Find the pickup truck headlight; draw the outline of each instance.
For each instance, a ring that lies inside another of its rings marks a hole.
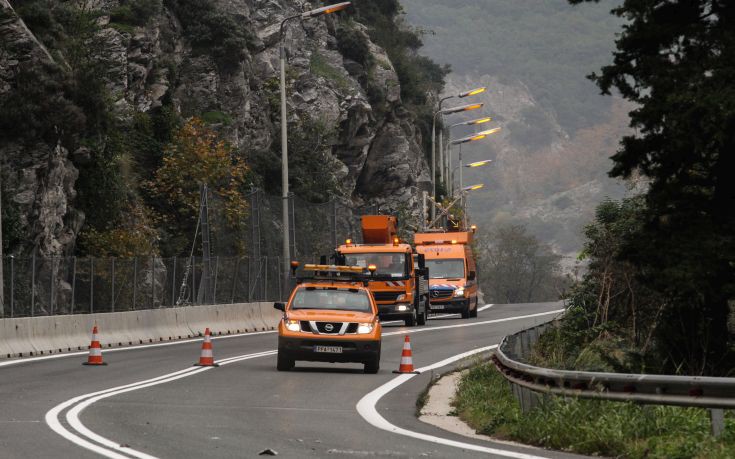
[[[462,287],[455,289],[453,296],[456,297],[463,297],[465,292],[464,288]]]
[[[367,334],[372,332],[374,327],[374,323],[359,323],[358,326],[357,333],[360,334]]]
[[[298,320],[289,319],[285,319],[285,325],[288,331],[297,332],[301,330],[300,324]]]

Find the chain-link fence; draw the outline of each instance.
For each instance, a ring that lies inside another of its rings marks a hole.
[[[289,286],[283,278],[282,247],[282,198],[256,190],[248,196],[249,214],[245,222],[234,227],[225,220],[223,203],[210,193],[208,197],[207,222],[198,229],[191,256],[166,258],[156,257],[111,258],[73,257],[60,258],[22,257],[4,257],[3,263],[4,301],[0,317],[23,317],[62,314],[112,312],[192,305],[279,300],[286,294]],[[289,200],[291,257],[304,263],[318,262],[321,255],[331,255],[336,246],[347,238],[361,242],[360,215],[380,212],[375,206],[355,209],[337,197],[323,203],[311,203],[291,195]],[[209,256],[203,256],[203,237],[208,237]]]

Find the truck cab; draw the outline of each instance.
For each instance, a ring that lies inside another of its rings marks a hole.
[[[429,308],[430,312],[441,312],[460,313],[463,318],[477,317],[478,303],[478,287],[476,266],[471,248],[472,232],[433,232],[431,233],[415,233],[415,241],[416,251],[425,256],[425,262],[430,274],[429,285],[429,293],[430,299]]]
[[[428,293],[429,279],[424,264],[424,258],[413,252],[411,245],[400,241],[397,235],[397,219],[392,216],[362,216],[363,244],[355,244],[350,239],[336,249],[340,264],[365,267],[373,265],[377,268],[369,283],[369,288],[377,304],[381,320],[403,320],[407,326],[424,325],[426,320],[429,298]]]

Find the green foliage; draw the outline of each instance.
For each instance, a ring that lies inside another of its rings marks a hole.
[[[432,31],[424,37],[426,53],[440,62],[451,62],[455,72],[466,75],[492,75],[507,81],[517,79],[523,82],[544,108],[557,114],[560,123],[569,133],[592,125],[604,119],[610,101],[598,96],[594,86],[584,79],[584,75],[603,63],[612,49],[612,41],[620,21],[610,17],[599,7],[571,8],[565,0],[552,0],[541,2],[537,0],[457,0],[450,2],[442,0],[403,0],[410,22]]]
[[[538,407],[523,414],[505,379],[491,364],[482,364],[472,368],[462,379],[453,403],[462,419],[481,433],[540,446],[582,454],[634,458],[728,458],[735,447],[735,416],[728,412],[725,435],[716,439],[710,433],[708,410],[704,409],[637,405],[629,403],[550,397]]]
[[[360,64],[368,70],[374,64],[374,60],[370,52],[368,38],[349,21],[345,21],[336,31],[336,35],[338,47],[343,56]]]
[[[733,207],[735,184],[731,177],[735,164],[735,95],[732,84],[735,74],[732,58],[735,54],[735,17],[729,4],[707,0],[668,3],[657,0],[638,0],[625,3],[612,11],[629,22],[618,39],[615,60],[591,77],[604,92],[617,91],[637,106],[630,114],[635,134],[624,137],[619,151],[613,157],[614,165],[610,176],[626,178],[640,174],[650,180],[639,224],[621,239],[618,257],[634,266],[637,280],[652,290],[663,303],[657,316],[660,323],[655,332],[655,339],[667,357],[667,368],[674,370],[680,368],[691,374],[725,374],[735,368],[734,340],[727,328],[728,302],[735,299],[735,213]]]
[[[331,65],[323,55],[316,50],[311,52],[310,63],[310,70],[313,75],[320,76],[335,83],[339,89],[345,91],[348,87],[348,81],[345,75],[338,69]]]
[[[565,286],[565,281],[560,272],[560,256],[553,253],[550,247],[542,244],[521,225],[506,225],[498,228],[491,232],[489,237],[478,240],[477,245],[481,255],[478,269],[481,273],[481,285],[487,301],[502,303],[518,303],[557,300]]]
[[[162,5],[160,0],[124,0],[116,7],[110,11],[110,21],[113,23],[140,26],[145,26],[153,16],[160,14]]]
[[[185,33],[196,51],[212,55],[224,70],[233,68],[248,57],[248,44],[251,39],[249,32],[245,25],[236,21],[233,16],[218,10],[213,0],[164,0],[164,5],[171,9],[178,18],[181,23]]]
[[[201,119],[205,122],[209,124],[217,124],[230,125],[233,121],[232,117],[225,113],[220,111],[209,111],[211,112],[206,112],[201,115]]]

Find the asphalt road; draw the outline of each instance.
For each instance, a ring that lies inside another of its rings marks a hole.
[[[0,458],[152,457],[171,458],[203,457],[254,457],[269,447],[283,457],[574,457],[565,454],[465,438],[423,423],[415,418],[415,401],[434,373],[444,373],[460,362],[456,361],[412,377],[392,374],[399,364],[405,331],[410,333],[415,368],[426,367],[459,354],[498,344],[504,335],[550,319],[549,311],[560,309],[559,303],[495,305],[481,312],[477,319],[463,320],[456,315],[430,320],[425,327],[406,328],[398,324],[385,324],[380,372],[376,375],[363,374],[362,365],[297,362],[297,368],[290,372],[275,371],[276,334],[272,332],[216,339],[213,343],[215,359],[223,363],[219,368],[199,369],[191,366],[198,358],[201,344],[197,341],[103,353],[108,367],[82,367],[85,357],[80,355],[42,360],[29,360],[0,367]],[[92,393],[129,385],[131,386],[92,397]],[[367,414],[376,400],[374,415]],[[138,384],[165,375],[170,377]]]

